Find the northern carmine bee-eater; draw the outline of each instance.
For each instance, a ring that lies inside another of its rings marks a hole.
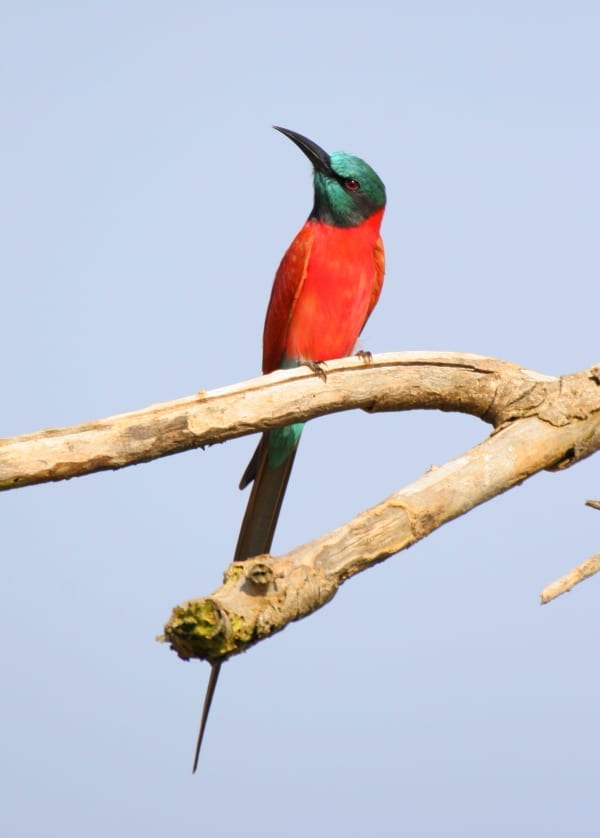
[[[351,354],[362,330],[380,295],[384,274],[384,250],[379,231],[386,200],[384,184],[372,168],[361,159],[343,152],[327,153],[315,143],[302,135],[288,129],[276,127],[302,150],[314,167],[314,205],[308,219],[284,255],[276,274],[267,311],[263,336],[263,373],[307,364],[319,374],[319,363]],[[240,489],[254,482],[236,546],[234,560],[241,561],[269,551],[303,425],[299,423],[264,433],[240,483]],[[195,772],[208,715],[220,668],[220,661],[212,664],[194,760]]]

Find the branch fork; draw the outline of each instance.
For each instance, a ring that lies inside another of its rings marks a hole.
[[[0,490],[7,490],[131,465],[326,414],[360,407],[368,412],[428,409],[468,413],[494,426],[489,438],[455,459],[433,470],[341,527],[280,557],[264,556],[228,567],[223,584],[211,596],[189,601],[175,608],[162,637],[183,658],[195,657],[217,661],[236,654],[326,604],[347,578],[409,547],[436,528],[541,471],[565,469],[600,449],[600,364],[557,379],[499,360],[465,353],[407,352],[371,356],[369,364],[357,357],[328,362],[326,382],[305,367],[277,372],[239,384],[87,423],[0,440]],[[595,556],[543,592],[545,602],[599,569]]]

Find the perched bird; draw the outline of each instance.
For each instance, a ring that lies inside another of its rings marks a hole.
[[[314,205],[309,217],[283,257],[276,274],[267,311],[263,336],[263,373],[307,364],[320,374],[319,363],[351,354],[362,330],[380,295],[384,274],[384,250],[379,231],[386,202],[385,185],[371,167],[361,159],[343,152],[329,154],[308,138],[291,130],[275,126],[304,152],[314,167]],[[269,551],[303,426],[297,423],[264,433],[241,481],[240,489],[254,482],[239,535],[233,560],[240,561]],[[195,772],[210,706],[220,670],[220,662],[214,662],[212,667],[204,705],[194,762]]]

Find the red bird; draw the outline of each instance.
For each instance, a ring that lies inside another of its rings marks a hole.
[[[380,295],[384,273],[384,250],[379,231],[386,200],[384,185],[372,168],[362,160],[340,151],[330,155],[309,139],[288,129],[277,128],[299,146],[314,165],[314,206],[309,218],[286,252],[276,273],[265,322],[263,338],[263,373],[308,363],[312,364],[351,355],[362,330]],[[265,433],[241,481],[241,488],[254,481],[234,556],[239,561],[269,551],[303,424],[295,425]]]
[[[263,338],[263,374],[308,363],[317,373],[319,362],[351,355],[362,330],[380,295],[384,273],[384,250],[379,231],[386,200],[384,184],[371,167],[359,158],[340,152],[329,155],[315,143],[294,131],[276,127],[303,151],[314,166],[314,204],[311,214],[285,254],[277,271],[266,316]],[[269,551],[303,425],[297,423],[264,433],[257,449],[242,478],[240,489],[254,481],[233,559],[240,561]],[[206,695],[194,763],[195,772],[206,723],[220,668],[220,661],[213,663]]]

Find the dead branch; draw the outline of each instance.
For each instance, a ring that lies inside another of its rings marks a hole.
[[[367,365],[361,357],[327,363],[325,381],[305,367],[275,373],[236,385],[69,428],[52,429],[0,441],[0,489],[9,489],[123,467],[325,414],[359,407],[370,412],[416,409],[456,411],[478,416],[496,429],[487,440],[446,465],[428,472],[424,477],[332,532],[281,557],[266,556],[229,567],[223,585],[212,597],[191,601],[175,609],[165,629],[165,638],[181,657],[222,658],[235,654],[324,605],[347,578],[415,543],[436,528],[543,469],[563,469],[596,451],[600,446],[600,366],[559,378],[546,376],[508,363],[476,355],[434,352],[408,352],[374,356]]]
[[[592,556],[563,576],[546,586],[541,593],[541,604],[545,604],[556,598],[562,594],[568,592],[576,585],[600,571],[600,553]],[[600,501],[596,500],[587,500],[586,505],[594,509],[600,509]]]
[[[582,418],[599,409],[600,389],[594,385],[600,377],[599,367],[561,378],[545,376],[502,361],[470,354],[431,352],[407,352],[374,356],[369,364],[356,357],[328,363],[326,382],[305,367],[253,379],[244,383],[145,408],[140,410],[70,427],[40,431],[0,441],[0,491],[69,478],[104,470],[117,469],[195,448],[336,411],[360,408],[372,412],[421,408],[463,412],[475,415],[497,427],[519,418],[535,415],[556,426]]]
[[[440,467],[431,470],[418,480],[378,505],[362,513],[345,525],[280,557],[264,556],[230,566],[225,575],[224,584],[208,598],[190,601],[175,609],[165,628],[164,640],[184,659],[192,657],[213,660],[236,654],[326,604],[346,579],[410,546],[443,524],[510,488],[543,469],[567,467],[585,451],[587,456],[600,447],[600,414],[597,410],[586,417],[555,426],[545,419],[529,417],[511,422],[463,455]]]
[[[569,591],[576,585],[600,571],[600,553],[597,553],[561,577],[544,588],[541,594],[541,604],[546,604],[561,595]]]

